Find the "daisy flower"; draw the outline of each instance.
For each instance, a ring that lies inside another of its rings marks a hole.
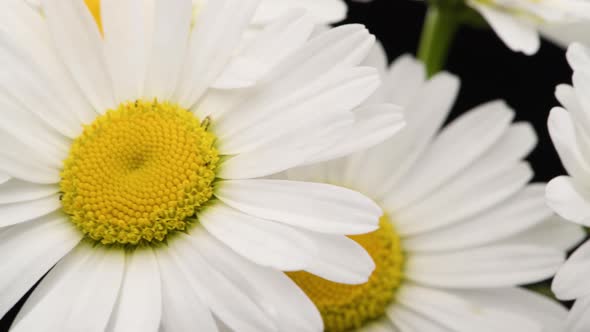
[[[102,0],[98,25],[82,0],[42,0],[42,15],[20,0],[5,0],[1,4],[0,57],[4,65],[0,77],[0,262],[0,312],[2,316],[45,275],[13,322],[12,331],[215,331],[226,327],[237,331],[322,330],[322,320],[311,302],[282,271],[305,270],[331,280],[351,284],[365,282],[375,266],[368,254],[355,242],[344,236],[376,230],[381,211],[372,201],[359,193],[329,185],[262,178],[295,166],[339,157],[387,139],[403,125],[402,116],[393,105],[363,103],[381,83],[376,69],[360,65],[375,41],[362,25],[341,26],[310,39],[315,20],[297,10],[265,28],[248,47],[235,50],[257,7],[257,0],[216,0],[207,5],[191,29],[191,0]],[[246,79],[255,68],[259,77],[255,83]]]
[[[559,41],[563,43],[575,36],[576,32],[572,30],[571,24],[590,23],[590,2],[583,0],[540,0],[536,1],[526,0],[467,0],[467,4],[481,14],[507,46],[512,50],[531,55],[537,52],[540,46],[539,32],[547,32],[551,39]]]
[[[567,57],[574,71],[573,78],[573,86],[567,85],[559,85],[556,90],[556,95],[563,107],[557,107],[552,110],[548,122],[548,126],[554,145],[569,176],[561,176],[554,179],[547,185],[546,192],[547,203],[556,212],[564,218],[581,225],[590,226],[590,149],[589,131],[590,127],[590,106],[588,97],[590,93],[590,51],[579,44],[573,44],[568,50]],[[588,331],[590,327],[590,274],[590,240],[574,252],[557,274],[553,283],[553,290],[560,299],[569,300],[577,299],[568,319],[567,331]]]
[[[567,47],[571,42],[578,41],[590,42],[587,32],[590,27],[590,2],[586,0],[465,0],[465,4],[480,13],[499,37],[511,50],[530,55],[535,54],[540,46],[540,34],[563,47]],[[357,2],[371,2],[374,0],[353,0]],[[440,2],[445,4],[445,0]]]
[[[580,241],[584,234],[580,228],[557,219],[545,204],[543,184],[527,184],[533,175],[530,166],[522,160],[537,143],[534,132],[528,123],[512,123],[514,114],[503,101],[494,101],[475,108],[441,129],[457,94],[458,78],[443,72],[426,81],[424,67],[410,56],[403,56],[385,74],[386,85],[373,96],[373,100],[390,100],[405,106],[407,125],[398,135],[372,148],[341,159],[289,170],[280,175],[293,180],[337,184],[358,191],[376,200],[383,210],[379,229],[369,234],[350,236],[366,249],[375,261],[376,268],[368,282],[361,285],[346,285],[328,281],[304,271],[288,273],[320,309],[327,331],[345,331],[356,328],[366,331],[414,332],[418,331],[493,332],[558,331],[567,313],[561,305],[533,292],[516,287],[550,278],[564,260],[565,251]],[[386,65],[378,51],[374,57]]]

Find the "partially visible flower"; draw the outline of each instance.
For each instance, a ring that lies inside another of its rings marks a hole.
[[[381,62],[386,83],[373,97],[373,101],[394,101],[406,107],[407,126],[396,136],[372,148],[342,159],[289,170],[283,175],[289,179],[337,184],[358,191],[375,199],[383,211],[379,231],[351,237],[368,250],[377,267],[367,283],[353,286],[334,283],[302,271],[289,274],[320,309],[327,331],[345,331],[361,327],[367,331],[426,332],[437,331],[504,332],[556,332],[564,322],[567,312],[561,305],[538,294],[516,287],[551,277],[564,261],[565,251],[578,243],[585,234],[581,229],[557,218],[544,203],[544,184],[528,184],[533,174],[529,165],[523,160],[536,143],[535,133],[528,123],[513,123],[514,112],[501,100],[483,104],[443,127],[458,92],[458,79],[447,73],[441,73],[426,81],[424,66],[408,56],[401,57],[386,72],[382,52],[375,52],[371,58]],[[338,256],[338,252],[324,254]]]
[[[496,33],[511,50],[531,55],[537,52],[540,46],[540,34],[565,48],[570,43],[575,41],[590,42],[590,1],[584,0],[465,0],[465,4],[477,11],[484,17]],[[369,2],[374,0],[353,0],[357,2]],[[438,0],[444,5],[445,1],[451,0]]]
[[[479,12],[487,20],[490,25],[507,46],[514,51],[519,51],[529,55],[536,53],[540,46],[540,40],[539,33],[546,29],[552,32],[552,37],[562,41],[567,38],[571,28],[564,28],[566,24],[585,22],[590,23],[590,2],[585,0],[468,0],[467,4]],[[553,26],[561,26],[561,30],[555,30]]]
[[[561,176],[554,179],[546,186],[546,197],[548,205],[564,218],[578,224],[590,227],[590,50],[579,44],[573,44],[568,50],[567,56],[570,64],[574,70],[573,79],[573,86],[567,85],[559,85],[556,90],[556,95],[563,107],[557,107],[552,110],[548,122],[548,126],[554,145],[569,176]],[[567,331],[590,331],[590,240],[575,251],[556,275],[553,284],[553,290],[560,299],[567,300],[577,300],[570,314]]]

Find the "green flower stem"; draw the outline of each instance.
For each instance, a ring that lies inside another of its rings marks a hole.
[[[448,52],[453,41],[454,36],[459,26],[459,18],[456,16],[457,10],[450,6],[444,6],[435,2],[430,4],[425,19],[419,47],[418,54],[418,58],[426,65],[428,76],[431,76],[443,69],[447,58]]]

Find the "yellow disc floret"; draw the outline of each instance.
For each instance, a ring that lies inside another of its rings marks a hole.
[[[366,249],[377,265],[368,282],[360,285],[348,285],[331,282],[306,272],[296,272],[288,273],[289,277],[303,290],[318,308],[324,321],[325,330],[331,332],[347,331],[361,327],[366,323],[383,315],[388,305],[393,299],[402,277],[403,256],[399,238],[388,218],[384,215],[380,221],[380,228],[372,233],[350,237]]]
[[[176,105],[168,103],[138,101],[123,104],[99,117],[73,142],[61,175],[62,207],[74,224],[89,238],[105,244],[137,245],[143,243],[155,243],[164,241],[171,232],[185,230],[189,224],[195,220],[195,213],[213,196],[213,183],[219,156],[214,146],[215,136],[192,113]]]

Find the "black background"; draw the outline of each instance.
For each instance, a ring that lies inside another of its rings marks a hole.
[[[565,59],[564,50],[548,42],[544,42],[539,52],[533,56],[527,56],[509,51],[491,30],[465,27],[459,30],[450,53],[446,69],[460,77],[462,82],[461,92],[452,114],[451,119],[481,103],[498,98],[506,100],[517,112],[517,120],[532,122],[539,136],[539,144],[529,159],[536,173],[535,181],[547,181],[564,172],[550,141],[546,127],[546,119],[551,108],[558,105],[554,95],[555,85],[562,83],[569,83],[571,79],[571,71]],[[391,61],[402,54],[416,52],[426,7],[422,1],[408,0],[376,0],[372,4],[350,3],[349,17],[345,23],[364,23],[383,44]],[[0,321],[0,331],[6,331],[16,312],[16,307]]]

